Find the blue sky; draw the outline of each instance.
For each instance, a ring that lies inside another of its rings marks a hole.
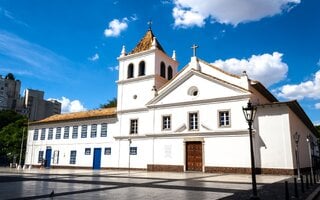
[[[315,124],[320,124],[320,0],[276,0],[272,1],[254,0],[216,0],[200,1],[196,0],[124,1],[95,0],[91,1],[61,0],[52,1],[44,0],[0,0],[0,74],[5,75],[11,71],[22,83],[22,89],[31,88],[45,91],[45,99],[54,98],[63,102],[63,111],[67,112],[98,108],[100,104],[104,103],[116,96],[116,82],[118,75],[117,67],[118,63],[117,59],[124,44],[130,52],[148,29],[147,21],[152,20],[152,29],[167,53],[171,55],[173,50],[176,51],[180,69],[188,63],[192,54],[191,45],[198,44],[197,57],[238,75],[245,69],[250,78],[261,81],[281,101],[297,99]]]

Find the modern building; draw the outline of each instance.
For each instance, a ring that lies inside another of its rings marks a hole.
[[[46,118],[55,114],[60,114],[61,112],[61,103],[55,100],[44,100],[44,92],[42,91],[30,89],[26,89],[25,91],[23,107],[27,109],[27,111],[28,117],[30,121],[34,121]]]
[[[7,76],[3,77],[0,74],[0,110],[8,110],[6,109],[16,110],[17,107],[19,107],[20,97],[20,93],[21,83],[19,80],[15,80],[15,79],[12,74],[10,75],[8,74]]]
[[[117,100],[117,107],[83,112],[56,115],[29,124],[25,165],[36,167],[43,165],[54,168],[133,169],[141,169],[155,171],[189,171],[250,173],[251,165],[248,125],[243,114],[243,108],[250,101],[257,106],[257,113],[253,125],[253,137],[255,164],[260,173],[277,174],[295,174],[297,169],[306,170],[311,168],[313,158],[319,155],[315,134],[316,130],[312,123],[297,101],[280,102],[259,82],[250,79],[246,73],[238,74],[230,74],[198,58],[194,53],[189,63],[178,72],[178,64],[175,53],[170,57],[163,49],[151,30],[149,29],[133,50],[127,54],[124,46],[119,57],[119,78],[117,82],[118,91]]]

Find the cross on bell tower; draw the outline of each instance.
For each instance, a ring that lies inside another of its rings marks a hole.
[[[200,46],[193,44],[193,46],[191,47],[193,50],[193,57],[196,57],[196,49]]]
[[[148,29],[151,30],[152,26],[152,20],[150,20],[146,23],[148,24]]]

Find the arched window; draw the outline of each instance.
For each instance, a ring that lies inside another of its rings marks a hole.
[[[134,74],[134,66],[131,62],[128,67],[127,76],[127,78],[133,78]]]
[[[165,78],[166,71],[165,67],[166,69],[165,63],[163,62],[161,62],[160,69],[160,76],[164,78]]]
[[[139,64],[139,76],[144,76],[145,74],[145,62],[143,61],[142,60]]]
[[[169,65],[168,69],[168,73],[167,76],[168,80],[171,80],[172,78],[173,71],[171,66]]]

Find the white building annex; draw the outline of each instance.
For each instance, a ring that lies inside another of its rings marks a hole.
[[[124,46],[119,57],[119,78],[117,82],[118,91],[117,98],[117,107],[83,112],[56,115],[29,124],[25,166],[39,167],[43,164],[50,168],[139,169],[155,171],[190,171],[250,173],[250,150],[248,126],[243,114],[242,107],[246,106],[249,100],[258,107],[253,126],[253,137],[256,166],[258,173],[281,174],[295,174],[299,165],[302,170],[309,170],[311,165],[310,158],[319,155],[316,144],[316,129],[297,101],[279,102],[261,83],[250,79],[245,73],[238,75],[230,74],[198,58],[194,55],[186,66],[178,73],[178,63],[174,52],[172,57],[167,55],[154,35],[150,28],[134,49],[128,54]],[[294,137],[297,132],[300,136],[297,148]]]

